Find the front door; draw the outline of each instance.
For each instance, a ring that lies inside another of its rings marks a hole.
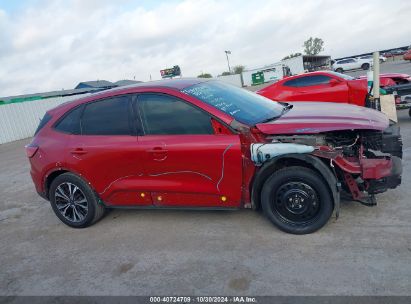
[[[144,151],[145,157],[144,176],[146,181],[147,189],[151,192],[153,203],[158,206],[211,207],[239,207],[241,199],[242,169],[241,147],[239,136],[235,134],[215,134],[209,114],[187,102],[170,95],[149,93],[139,95],[135,103],[136,110],[140,115],[145,135],[138,137],[139,145]]]

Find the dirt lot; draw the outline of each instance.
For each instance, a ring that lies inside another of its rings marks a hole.
[[[400,120],[404,142],[404,168],[403,183],[400,188],[378,196],[378,206],[371,208],[352,202],[343,202],[340,220],[332,219],[322,230],[311,235],[297,236],[286,234],[278,230],[259,213],[248,210],[227,212],[163,211],[113,211],[97,224],[87,229],[76,230],[63,225],[53,213],[48,203],[37,195],[29,175],[29,166],[22,148],[29,140],[0,145],[0,295],[244,295],[411,295],[411,130],[411,121],[406,112],[401,112]]]

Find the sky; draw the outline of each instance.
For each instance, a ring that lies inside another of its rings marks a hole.
[[[302,43],[311,36],[323,38],[325,50],[321,53],[335,58],[383,49],[411,45],[411,1],[407,0],[353,0],[255,1],[195,0],[143,1],[133,0],[0,0],[0,96],[7,96],[74,88],[80,81],[134,79],[144,81],[160,79],[160,70],[176,65],[180,66],[184,77],[195,77],[204,72],[216,76],[228,70],[225,50],[231,50],[230,66],[241,65],[252,68],[277,62],[288,54],[303,51]]]

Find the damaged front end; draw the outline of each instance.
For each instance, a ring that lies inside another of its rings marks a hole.
[[[267,136],[265,143],[251,144],[251,157],[254,163],[258,166],[275,157],[287,154],[311,154],[321,159],[323,163],[327,165],[333,173],[342,189],[350,195],[352,199],[369,206],[376,205],[375,195],[397,187],[401,182],[402,166],[401,162],[402,154],[402,142],[398,126],[392,125],[383,131],[375,130],[341,130],[314,134],[288,135],[275,135]]]

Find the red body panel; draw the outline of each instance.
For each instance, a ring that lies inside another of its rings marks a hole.
[[[242,185],[241,170],[241,152],[239,136],[232,133],[232,135],[184,135],[170,136],[166,135],[146,136],[139,137],[139,145],[145,152],[144,167],[144,174],[140,183],[148,191],[155,193],[153,200],[155,205],[162,206],[215,206],[240,207],[241,194],[238,190]],[[200,193],[203,195],[193,200],[193,195]],[[222,203],[221,196],[225,196],[226,200]],[[156,199],[160,196],[161,200]]]
[[[326,108],[322,103],[306,102],[293,102],[293,109],[279,118],[268,123],[261,124],[257,124],[257,128],[262,132],[266,134],[312,134],[329,131],[353,129],[371,129],[383,130],[388,127],[389,122],[386,116],[380,112],[363,107],[333,103],[329,103]]]

